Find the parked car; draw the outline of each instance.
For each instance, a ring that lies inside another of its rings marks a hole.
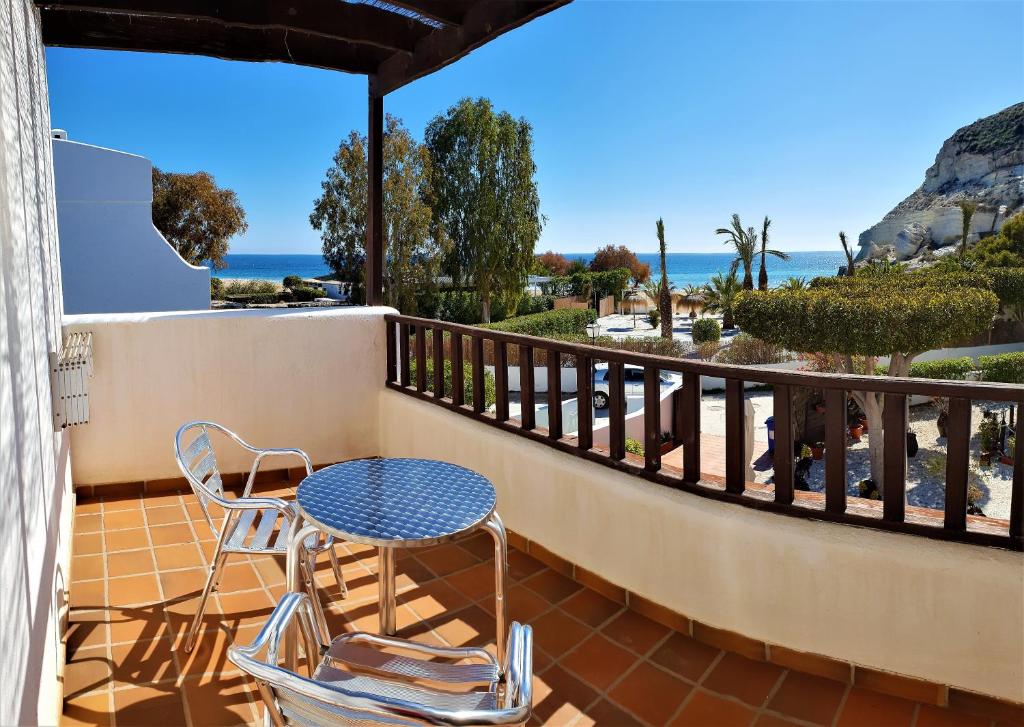
[[[594,408],[600,410],[608,407],[610,399],[610,389],[608,379],[609,371],[606,363],[595,366],[593,382],[593,402]],[[624,368],[624,387],[626,396],[635,395],[644,395],[644,368],[626,364]],[[662,391],[676,384],[665,372],[660,372],[660,384]]]

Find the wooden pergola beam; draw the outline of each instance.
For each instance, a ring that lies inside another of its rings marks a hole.
[[[570,0],[479,0],[470,7],[461,24],[436,30],[419,41],[413,54],[396,53],[382,63],[370,81],[371,94],[382,96],[455,61],[500,35],[570,2]]]
[[[384,0],[387,4],[409,10],[435,21],[448,25],[460,25],[467,12],[472,5],[473,0]]]
[[[93,48],[97,49],[139,51],[205,55],[230,60],[284,62],[356,73],[372,73],[392,52],[380,47],[286,29],[232,26],[216,21],[87,12],[52,8],[42,9],[42,38],[45,45]]]
[[[287,4],[274,2],[253,2],[249,0],[220,0],[216,2],[195,0],[37,0],[36,5],[45,11],[60,10],[80,12],[80,18],[88,22],[88,14],[100,14],[104,16],[127,15],[139,18],[163,18],[200,20],[218,23],[229,28],[235,27],[293,31],[376,46],[396,51],[413,52],[418,41],[434,30],[432,26],[406,16],[365,4],[342,2],[338,0],[290,0]]]

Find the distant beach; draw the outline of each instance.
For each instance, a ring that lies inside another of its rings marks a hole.
[[[326,275],[331,272],[320,255],[312,254],[228,254],[225,258],[228,268],[213,271],[213,276],[228,279],[258,279],[279,282],[287,275],[297,275],[304,278]],[[790,277],[802,277],[808,280],[818,276],[833,276],[845,262],[842,252],[825,251],[793,252],[789,261],[768,258],[769,285],[776,285]],[[716,272],[727,272],[733,257],[727,253],[671,253],[666,256],[668,277],[678,287],[689,285],[704,285]],[[659,258],[658,254],[640,253],[639,260],[650,264],[654,275],[658,274]],[[589,263],[592,254],[567,253],[566,257]],[[755,280],[759,262],[754,267]]]

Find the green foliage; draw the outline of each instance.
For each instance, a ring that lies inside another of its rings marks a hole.
[[[465,361],[463,365],[463,399],[466,404],[473,405],[473,367],[471,362]],[[485,408],[491,407],[496,402],[496,382],[493,374],[485,368],[484,375],[484,388]],[[452,389],[452,370],[451,361],[446,359],[444,363],[444,385],[445,395],[450,397]],[[428,386],[433,390],[433,378],[434,370],[432,358],[427,358],[426,366]],[[410,361],[410,380],[415,382],[417,377],[417,360],[413,357]]]
[[[931,361],[915,362],[910,365],[909,376],[915,378],[950,380],[965,380],[968,374],[975,370],[974,362],[970,357],[944,359]]]
[[[224,292],[224,284],[222,279],[211,276],[210,281],[211,300],[219,300],[223,298]]]
[[[1020,144],[1020,140],[1024,135],[1024,103],[1018,103],[990,116],[986,117],[960,129],[954,133],[950,140],[960,145],[963,152],[975,154],[988,154],[998,150]]]
[[[188,174],[164,172],[154,166],[152,170],[153,197],[152,204],[152,219],[154,225],[184,260],[196,266],[209,262],[215,269],[225,268],[224,256],[228,253],[230,238],[247,230],[245,212],[233,190],[218,187],[212,175],[206,172],[197,172]]]
[[[610,244],[597,250],[590,264],[590,270],[596,272],[606,272],[624,268],[629,269],[634,283],[641,284],[650,277],[650,265],[641,262],[633,252],[624,245],[617,246]]]
[[[484,324],[483,328],[533,336],[546,337],[561,335],[586,335],[586,326],[596,320],[596,312],[592,309],[559,309],[523,316],[517,316],[498,323]]]
[[[659,243],[660,269],[661,276],[659,286],[658,304],[661,326],[661,336],[667,339],[672,337],[672,307],[670,289],[671,285],[668,279],[666,260],[666,247],[665,232],[663,220],[659,218],[656,223],[656,232]],[[656,327],[656,324],[652,322],[652,327]]]
[[[277,285],[270,281],[253,279],[245,280],[233,280],[224,285],[223,290],[224,296],[231,296],[261,294],[266,295],[272,294],[276,295],[278,291]]]
[[[629,337],[618,339],[608,336],[598,336],[592,343],[600,347],[646,354],[681,358],[685,356],[689,349],[683,342],[675,339],[666,339],[659,337],[646,336],[642,337]],[[582,343],[591,343],[589,337],[578,341]]]
[[[293,288],[298,287],[302,285],[302,278],[297,275],[288,275],[283,278],[283,286],[286,288]]]
[[[702,318],[693,322],[692,327],[692,339],[695,344],[699,344],[719,341],[721,337],[721,329],[716,319],[709,318]]]
[[[644,456],[644,446],[640,441],[632,438],[627,438],[625,441],[625,451],[638,456]]]
[[[1017,384],[1024,384],[1024,351],[978,357],[978,367],[981,372],[983,381],[990,381]]]
[[[790,360],[789,356],[783,348],[777,345],[757,338],[746,333],[742,332],[731,339],[730,344],[718,353],[716,360],[723,363],[742,365],[754,365],[779,363]]]
[[[628,268],[620,268],[615,270],[602,272],[582,271],[563,276],[552,277],[550,281],[543,286],[548,293],[556,297],[571,297],[580,296],[589,297],[595,294],[600,298],[612,295],[616,301],[621,300],[622,292],[626,287],[632,274]]]
[[[705,310],[712,313],[723,313],[723,325],[725,329],[732,329],[734,325],[734,307],[741,289],[736,270],[731,270],[728,275],[723,275],[720,271],[713,276],[710,283],[705,288]]]
[[[483,321],[490,321],[491,298],[501,295],[511,297],[521,293],[534,260],[534,249],[543,225],[532,150],[532,126],[524,119],[515,119],[508,112],[495,113],[490,100],[465,98],[431,121],[425,130],[425,142],[432,160],[431,183],[434,220],[437,227],[445,230],[453,244],[445,258],[444,269],[459,285],[471,279],[481,297]]]
[[[986,268],[1017,268],[1024,267],[1024,210],[1006,219],[997,234],[981,238],[968,252],[967,258]]]
[[[475,293],[468,291],[442,291],[436,295],[436,304],[433,316],[440,320],[469,325],[478,324],[481,320],[481,309],[479,297]]]
[[[1003,305],[1011,306],[1024,304],[1024,267],[1005,267],[1003,268],[993,268],[986,270],[992,281],[992,289]]]
[[[881,356],[897,353],[911,354],[939,347],[949,342],[975,335],[989,327],[997,308],[996,296],[981,287],[972,287],[970,275],[934,276],[898,272],[881,276],[862,275],[859,270],[857,277],[816,279],[808,291],[748,291],[741,294],[736,305],[736,320],[745,331],[793,351],[833,353],[869,356]]]
[[[752,266],[754,256],[757,250],[757,232],[753,227],[743,228],[739,215],[734,213],[731,219],[730,227],[716,229],[715,234],[724,235],[728,238],[724,244],[733,246],[736,257],[733,262],[733,271],[737,270],[741,264],[744,272],[742,286],[744,290],[753,290]]]
[[[647,315],[648,321],[652,328],[658,329],[661,316],[658,310],[650,310]]]
[[[271,293],[250,293],[228,294],[224,295],[224,300],[234,303],[246,305],[275,304],[280,302],[280,294],[276,292]]]
[[[554,297],[549,295],[540,295],[538,296],[524,296],[520,298],[516,310],[516,315],[521,316],[544,312],[553,309],[554,305]]]
[[[313,301],[324,296],[324,291],[319,288],[308,286],[303,286],[299,285],[290,289],[292,299],[296,302],[308,302]]]
[[[987,452],[993,451],[997,445],[1000,426],[996,419],[993,415],[992,417],[983,417],[979,423],[978,430],[978,434],[982,451]]]

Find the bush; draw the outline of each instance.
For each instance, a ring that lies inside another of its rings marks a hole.
[[[998,297],[1001,304],[1006,305],[1015,305],[1024,304],[1024,268],[1018,267],[1007,267],[1003,268],[991,268],[984,271],[992,278],[992,290]]]
[[[560,334],[569,335],[586,335],[586,326],[596,320],[596,312],[591,309],[559,309],[523,316],[514,317],[498,323],[484,324],[483,328],[525,335],[544,337],[556,336]]]
[[[615,270],[604,272],[595,272],[581,271],[565,276],[552,277],[548,283],[544,284],[545,292],[557,297],[597,295],[599,299],[612,294],[617,302],[621,297],[622,291],[626,288],[632,274],[628,268],[620,268]]]
[[[720,343],[717,341],[709,341],[702,343],[697,346],[698,355],[702,360],[709,361],[717,355],[720,349]]]
[[[656,329],[659,327],[660,319],[660,314],[658,310],[652,310],[647,313],[648,321],[652,328]]]
[[[774,364],[790,360],[788,353],[781,347],[746,333],[739,333],[734,337],[729,345],[721,350],[717,356],[716,360],[723,363],[742,365]]]
[[[276,295],[278,291],[277,285],[273,282],[264,280],[249,279],[247,280],[233,280],[224,286],[224,292],[225,296],[252,295],[259,294],[263,295],[272,294]]]
[[[692,339],[695,344],[699,344],[719,341],[721,337],[721,328],[717,320],[710,318],[703,318],[695,321],[692,325]]]
[[[908,375],[913,378],[920,378],[942,380],[965,380],[967,375],[976,369],[974,362],[969,356],[959,358],[945,359],[912,363]],[[879,376],[887,373],[888,366],[878,366],[876,372]]]
[[[525,296],[520,299],[516,309],[516,315],[521,316],[534,314],[543,312],[554,309],[554,296],[548,295],[540,295],[538,296]]]
[[[219,300],[223,298],[224,292],[224,287],[223,280],[219,278],[211,276],[210,281],[211,300]]]
[[[627,438],[625,441],[625,451],[640,456],[644,456],[644,446],[640,441],[632,438]]]
[[[1003,354],[978,357],[978,367],[982,374],[982,380],[987,381],[1020,384],[1024,384],[1024,351]]]
[[[309,286],[298,286],[291,288],[292,299],[297,302],[308,302],[324,296],[324,292],[322,289]]]
[[[463,365],[463,399],[466,404],[473,404],[473,367],[471,362],[465,361]],[[491,407],[496,401],[496,383],[493,373],[485,369],[484,376],[485,408]],[[452,386],[452,372],[451,361],[446,359],[444,363],[444,381],[445,395],[450,397]],[[433,391],[433,377],[434,371],[432,358],[427,358],[426,365],[428,388]],[[417,361],[413,357],[410,361],[410,381],[415,385],[417,374]]]
[[[437,294],[437,301],[435,313],[436,319],[468,325],[478,324],[481,319],[481,304],[479,298],[475,293],[468,291],[442,291]]]
[[[283,278],[283,286],[286,288],[294,288],[298,287],[302,285],[302,277],[295,275],[288,275]]]
[[[647,354],[683,358],[690,349],[683,343],[675,339],[665,339],[660,337],[632,337],[621,339],[616,339],[609,336],[598,336],[592,343],[601,347]],[[577,341],[583,343],[591,343],[589,339]]]
[[[275,304],[280,302],[281,295],[275,291],[272,293],[246,293],[230,295],[225,295],[224,299],[229,302],[246,305],[269,304]]]

